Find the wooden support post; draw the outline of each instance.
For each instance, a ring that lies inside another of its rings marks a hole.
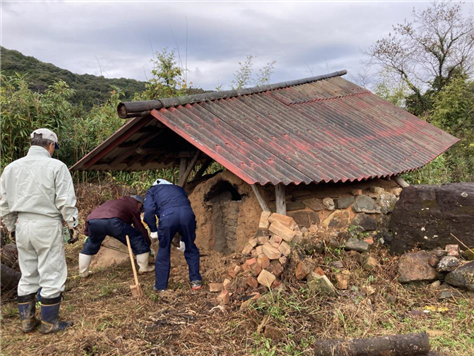
[[[404,179],[399,176],[395,176],[394,178],[395,182],[401,186],[403,188],[405,188],[409,186],[409,185]]]
[[[178,185],[182,187],[184,187],[189,176],[195,166],[198,159],[200,155],[201,151],[197,150],[191,161],[183,175],[180,174],[179,182]]]
[[[286,186],[281,183],[275,186],[276,206],[276,213],[283,215],[286,215],[286,202],[285,195],[286,197],[285,191],[285,187]]]
[[[178,181],[179,183],[182,180],[182,176],[183,177],[187,167],[187,158],[182,157],[180,160],[179,170]]]
[[[262,209],[262,211],[270,211],[270,210],[264,199],[259,190],[256,184],[252,184],[251,186],[254,193]]]

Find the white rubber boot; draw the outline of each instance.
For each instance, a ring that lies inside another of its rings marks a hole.
[[[88,270],[92,257],[92,255],[87,255],[80,253],[79,254],[79,276],[82,277],[86,277],[90,275],[92,273]]]
[[[151,272],[155,270],[155,266],[153,265],[149,265],[149,253],[147,252],[142,254],[136,255],[136,259],[139,267],[139,269],[138,273],[143,274],[141,273]]]

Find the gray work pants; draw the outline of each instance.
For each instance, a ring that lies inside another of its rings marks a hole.
[[[18,256],[20,268],[22,275],[18,287],[18,296],[23,296],[35,293],[41,288],[41,296],[45,298],[54,298],[59,296],[64,290],[65,284],[67,277],[67,267],[65,257],[61,220],[34,214],[21,214],[20,212],[16,226],[16,243],[18,250]]]

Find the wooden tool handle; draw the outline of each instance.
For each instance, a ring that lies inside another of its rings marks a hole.
[[[130,243],[129,237],[130,236],[126,235],[126,240],[129,253],[133,272],[136,286],[137,285],[139,285],[139,283],[137,274],[135,265],[132,251]]]

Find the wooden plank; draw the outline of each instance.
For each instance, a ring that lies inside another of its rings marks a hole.
[[[180,160],[179,169],[178,182],[180,182],[181,181],[183,176],[186,171],[187,165],[187,158],[182,157]]]
[[[405,188],[409,186],[409,185],[403,178],[399,176],[395,176],[394,179],[394,181],[398,184],[403,188]]]
[[[286,207],[285,190],[286,186],[281,183],[275,186],[276,207],[276,211],[277,213],[282,215],[286,215]]]
[[[209,157],[208,157],[199,170],[194,177],[193,180],[194,181],[201,178],[202,176],[209,166],[213,161],[213,159]]]
[[[251,186],[254,193],[262,209],[262,211],[270,211],[270,210],[263,197],[261,194],[259,189],[256,184],[252,184]]]
[[[184,187],[189,176],[196,164],[201,152],[200,150],[197,150],[195,154],[187,168],[182,177],[180,173],[180,176],[178,185],[182,187]]]

